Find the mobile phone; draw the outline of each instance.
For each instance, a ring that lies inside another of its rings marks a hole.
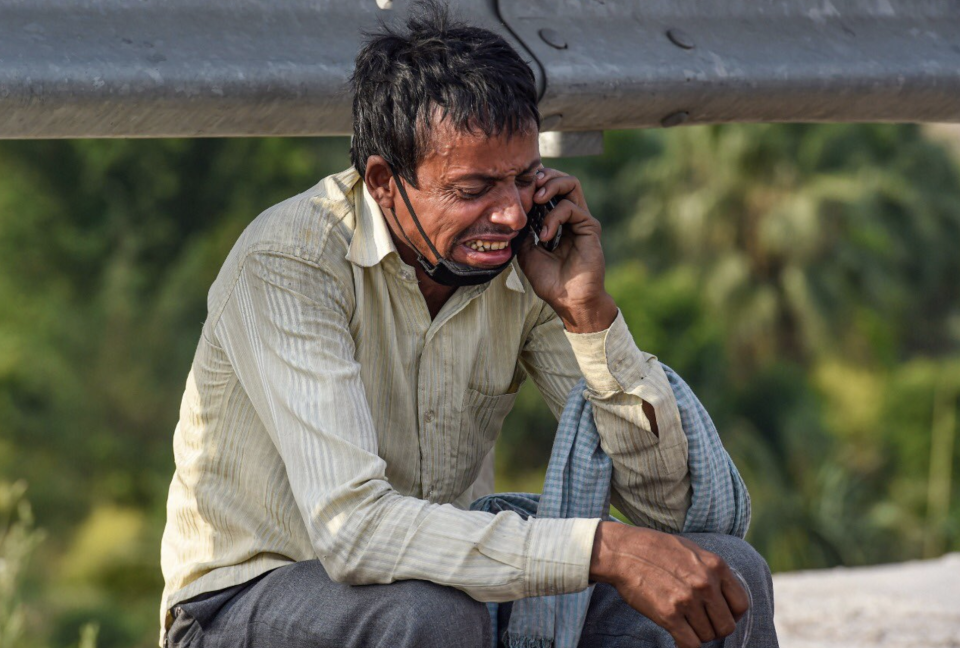
[[[544,241],[540,239],[539,234],[543,227],[545,216],[556,207],[560,200],[564,200],[565,196],[555,196],[543,204],[534,203],[533,207],[527,215],[528,219],[527,227],[529,227],[536,243],[548,251],[553,252],[558,246],[560,242],[562,231],[562,226],[558,227],[556,234],[550,241]]]

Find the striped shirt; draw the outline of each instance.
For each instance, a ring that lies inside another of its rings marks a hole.
[[[608,330],[589,334],[567,334],[555,312],[536,295],[516,263],[488,284],[459,288],[432,320],[412,269],[399,258],[382,213],[355,170],[349,169],[262,213],[245,231],[226,260],[208,295],[208,314],[186,386],[174,439],[176,470],[170,487],[161,556],[165,585],[161,607],[161,627],[169,622],[168,609],[183,600],[247,581],[267,571],[295,561],[318,559],[333,579],[358,585],[416,578],[459,588],[480,601],[507,601],[532,596],[577,591],[586,587],[597,519],[522,519],[514,513],[491,514],[466,510],[474,499],[493,492],[493,446],[521,385],[529,375],[557,417],[572,387],[584,376],[604,449],[614,462],[612,502],[638,525],[679,532],[690,500],[687,447],[673,393],[657,358],[638,350],[620,314]],[[659,437],[643,410],[655,414]]]

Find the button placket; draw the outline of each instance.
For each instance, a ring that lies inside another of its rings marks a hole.
[[[444,387],[442,381],[454,375],[454,370],[445,364],[438,368],[441,383],[428,392],[424,387],[423,367],[430,366],[430,357],[438,352],[449,359],[456,344],[444,329],[447,324],[488,288],[487,284],[458,290],[430,323],[425,336],[417,387],[418,409],[422,414],[420,426],[421,458],[421,489],[427,499],[445,496],[456,480],[449,475],[449,471],[456,469],[455,462],[450,464],[456,444],[442,428],[443,416],[438,415],[439,405],[437,399],[449,398],[449,394],[439,393]],[[448,408],[449,403],[443,405]]]
[[[437,494],[440,487],[438,481],[440,477],[435,469],[435,463],[442,460],[444,450],[435,446],[443,443],[442,435],[437,434],[435,425],[436,413],[432,407],[431,400],[432,394],[428,391],[429,386],[424,376],[426,368],[430,366],[433,353],[433,346],[426,335],[420,357],[420,368],[418,372],[417,397],[418,410],[422,413],[421,417],[419,441],[421,452],[421,488],[426,499],[433,499]]]

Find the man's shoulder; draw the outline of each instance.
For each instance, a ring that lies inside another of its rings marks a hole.
[[[344,257],[350,238],[355,227],[356,215],[354,190],[359,180],[359,175],[352,167],[339,173],[326,177],[309,189],[268,208],[253,220],[238,240],[231,256],[242,258],[257,252],[294,256],[309,262],[318,262],[325,257]]]
[[[354,189],[359,179],[357,172],[351,168],[340,173],[328,176],[309,189],[267,209],[249,224],[232,248],[208,294],[208,312],[211,320],[215,321],[239,277],[247,261],[255,255],[276,255],[295,258],[312,265],[322,266],[346,282],[350,276],[349,263],[345,257],[355,224]]]

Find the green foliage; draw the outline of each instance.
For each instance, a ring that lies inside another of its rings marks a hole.
[[[99,622],[99,646],[154,646],[162,579],[158,566],[166,492],[172,472],[171,439],[185,378],[206,312],[206,292],[239,233],[260,211],[347,166],[345,140],[237,140],[0,142],[0,368],[0,475],[27,479],[37,516],[51,536],[44,559],[34,566],[32,582],[38,598],[33,626],[26,628],[33,644],[66,645],[76,642],[80,626],[93,617]]]
[[[956,411],[960,390],[960,260],[960,168],[949,150],[913,125],[731,125],[609,134],[604,157],[555,163],[582,179],[593,213],[603,221],[609,288],[639,344],[683,375],[706,404],[751,490],[755,517],[749,538],[777,570],[898,560],[960,549],[960,490]],[[158,566],[166,493],[173,468],[170,446],[185,378],[206,312],[205,293],[238,234],[260,211],[347,166],[347,140],[204,140],[0,142],[0,481],[27,479],[36,516],[50,537],[38,548],[30,514],[8,506],[15,489],[0,490],[0,512],[7,516],[0,558],[19,552],[18,571],[0,571],[0,634],[15,626],[18,647],[87,646],[144,648],[155,645],[162,578]],[[530,381],[524,385],[498,446],[498,486],[502,489],[537,490],[556,425]],[[38,555],[24,572],[25,546]]]
[[[23,497],[27,487],[23,481],[12,483],[0,482],[0,648],[18,646],[24,632],[25,615],[20,596],[21,582],[24,569],[33,552],[43,537],[43,533],[34,528],[34,519],[29,502]]]
[[[99,625],[91,622],[81,627],[78,648],[96,648],[97,640],[99,633]]]

